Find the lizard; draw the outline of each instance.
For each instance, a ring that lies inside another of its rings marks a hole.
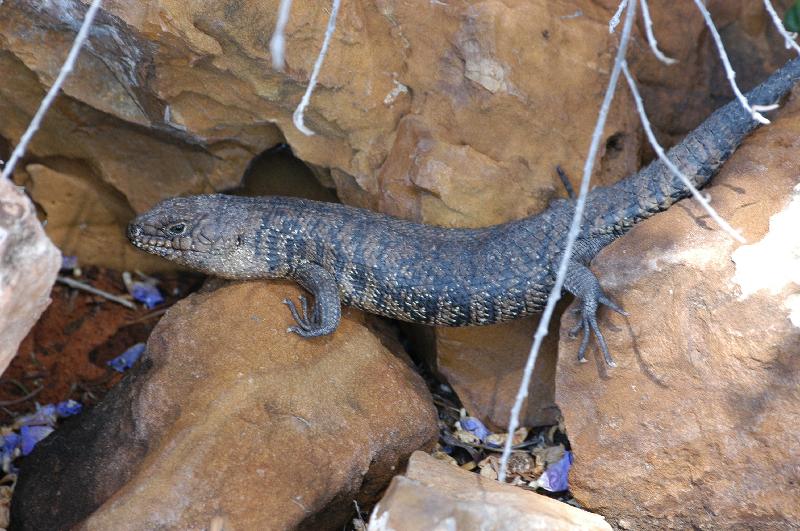
[[[291,300],[284,300],[296,323],[287,330],[306,338],[333,333],[340,321],[342,304],[390,318],[436,326],[489,325],[540,313],[553,286],[575,207],[575,198],[555,200],[540,214],[484,228],[448,228],[418,223],[347,205],[280,196],[254,197],[209,194],[166,199],[133,220],[126,229],[129,240],[138,248],[204,273],[230,279],[292,278],[313,295],[313,306],[301,295],[298,306]],[[590,335],[594,336],[608,366],[615,366],[596,317],[601,305],[626,315],[604,292],[588,265],[598,252],[638,223],[690,195],[688,188],[658,158],[643,169],[607,187],[594,187],[588,194],[582,226],[569,262],[564,289],[580,300],[578,330],[583,332],[577,360],[584,361]],[[706,184],[743,141],[759,124],[736,99],[719,109],[668,151],[667,156],[698,188]],[[800,77],[800,58],[791,60],[745,96],[752,105],[772,105],[788,93]]]

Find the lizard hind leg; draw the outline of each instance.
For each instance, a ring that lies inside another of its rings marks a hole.
[[[303,295],[299,295],[300,306],[299,310],[293,301],[287,299],[283,301],[288,307],[297,324],[288,328],[288,331],[304,337],[317,337],[332,333],[339,325],[341,314],[341,304],[337,284],[334,275],[321,266],[308,262],[297,267],[291,277],[314,296],[314,303],[309,313],[308,301]]]
[[[610,354],[601,330],[597,321],[597,311],[601,305],[607,306],[616,312],[626,316],[628,315],[624,310],[605,295],[596,277],[585,265],[571,261],[565,282],[565,289],[580,299],[581,303],[580,310],[580,323],[569,333],[572,338],[582,329],[583,335],[578,352],[578,358],[579,362],[585,362],[585,353],[588,346],[589,338],[592,334],[596,337],[598,344],[606,362],[611,367],[615,368],[616,364]]]

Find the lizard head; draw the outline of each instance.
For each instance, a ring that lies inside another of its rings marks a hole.
[[[162,201],[149,211],[138,216],[128,225],[127,236],[131,243],[140,249],[203,272],[224,276],[242,245],[244,220],[246,213],[246,199],[218,194],[172,198]]]

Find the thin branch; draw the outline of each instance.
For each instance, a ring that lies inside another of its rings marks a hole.
[[[653,23],[650,14],[647,0],[640,0],[646,33],[647,38],[652,52],[659,60],[668,65],[672,65],[678,62],[673,58],[666,56],[658,47],[657,41],[653,32]]]
[[[627,5],[628,0],[621,0],[616,11],[612,17],[609,21],[609,33],[613,34],[620,21],[621,14]]]
[[[293,114],[293,122],[296,128],[306,135],[309,136],[316,134],[306,127],[304,123],[304,112],[310,101],[311,95],[316,85],[319,72],[328,49],[336,24],[336,20],[341,0],[333,0],[332,5],[331,12],[326,31],[322,46],[313,68],[309,83],[300,103]]]
[[[746,243],[746,241],[739,232],[727,223],[716,211],[705,198],[691,182],[675,165],[666,155],[662,147],[658,142],[653,132],[651,125],[644,109],[643,102],[635,82],[628,69],[626,62],[623,62],[622,68],[635,102],[636,107],[648,139],[660,160],[665,164],[672,174],[680,179],[689,190],[694,198],[695,198],[717,224],[735,239],[741,243]]]
[[[131,309],[136,310],[137,308],[135,304],[128,300],[96,288],[88,284],[75,280],[71,278],[59,275],[57,278],[58,281],[70,287],[88,292],[98,296],[102,297]]]
[[[84,20],[65,61],[55,81],[42,101],[38,109],[3,170],[1,177],[9,179],[17,163],[24,155],[28,144],[39,127],[44,116],[52,104],[66,79],[73,69],[81,48],[87,39],[91,25],[100,6],[102,0],[94,0],[86,12]]]
[[[44,388],[44,386],[40,386],[24,396],[19,398],[10,400],[0,401],[0,407],[6,407],[16,405],[24,402],[34,397],[40,393]]]
[[[274,32],[269,45],[272,58],[273,69],[283,72],[285,65],[285,29],[289,16],[292,3],[292,0],[281,0],[280,4]]]
[[[594,130],[588,154],[585,160],[580,191],[575,206],[575,210],[554,285],[548,297],[546,305],[535,334],[533,343],[524,369],[523,376],[510,417],[508,433],[501,460],[498,481],[505,482],[508,460],[511,454],[513,435],[519,424],[519,417],[524,400],[527,396],[534,365],[543,340],[548,331],[548,326],[556,304],[560,298],[574,244],[580,231],[592,171],[602,139],[602,135],[619,78],[628,45],[635,16],[637,1],[628,2],[627,11],[619,46],[609,81]]]
[[[794,36],[787,31],[775,10],[770,0],[764,0],[764,4],[767,11],[769,13],[776,28],[785,40],[786,49],[792,48],[800,55],[800,46],[795,42],[796,35]]]
[[[695,4],[702,15],[713,38],[724,66],[728,80],[737,98],[742,106],[751,116],[755,120],[763,124],[769,124],[770,121],[754,109],[749,103],[744,95],[739,88],[735,81],[735,71],[733,70],[718,31],[715,26],[709,12],[701,0],[694,0]]]

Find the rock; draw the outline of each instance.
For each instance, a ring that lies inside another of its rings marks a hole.
[[[287,69],[284,74],[271,70],[267,43],[274,27],[278,2],[191,5],[177,1],[104,4],[87,46],[60,97],[30,147],[30,155],[57,172],[70,162],[73,174],[100,184],[109,205],[121,197],[138,213],[166,196],[234,188],[253,157],[285,139],[302,161],[329,170],[344,201],[387,210],[423,221],[475,225],[518,217],[543,208],[553,196],[564,195],[553,168],[560,163],[576,176],[581,163],[573,154],[583,151],[596,114],[616,38],[606,34],[607,11],[586,0],[576,1],[572,7],[539,0],[510,7],[496,0],[470,5],[429,4],[424,9],[400,3],[359,1],[343,5],[334,37],[307,114],[307,124],[318,133],[306,138],[291,125],[291,116],[303,92],[320,45],[329,12],[315,4],[293,6],[287,30]],[[1,135],[13,142],[20,137],[44,90],[52,82],[86,8],[82,1],[68,0],[57,5],[23,0],[7,0],[0,15],[1,66],[8,74],[0,84]],[[604,157],[597,175],[605,182],[635,168],[639,145],[634,111],[623,91],[607,130],[614,149]],[[421,158],[406,187],[396,185],[406,160],[419,152]],[[477,185],[485,192],[479,202],[461,190]],[[383,193],[391,188],[403,207],[391,208]],[[412,122],[424,133],[419,139],[404,132]],[[480,170],[484,181],[461,179]],[[553,129],[572,133],[553,137]],[[563,18],[579,9],[583,16]]]
[[[145,357],[97,407],[42,442],[23,465],[12,508],[12,519],[17,529],[59,529],[78,525],[78,529],[204,528],[217,516],[231,529],[338,528],[351,516],[353,498],[363,505],[373,503],[413,450],[431,447],[437,436],[436,414],[422,379],[360,323],[356,312],[346,312],[337,334],[309,341],[285,332],[292,321],[282,299],[298,297],[299,289],[288,283],[251,282],[231,284],[190,296],[173,307],[152,332]]]
[[[800,128],[800,103],[792,99],[775,122],[752,135],[725,166],[708,190],[717,211],[735,227],[741,227],[749,245],[740,246],[720,230],[696,204],[688,199],[635,227],[630,233],[601,252],[592,264],[607,292],[631,314],[628,320],[604,311],[600,322],[618,367],[607,370],[594,346],[588,356],[589,365],[578,365],[573,354],[560,356],[557,378],[556,400],[562,410],[575,458],[570,479],[571,490],[582,505],[615,521],[623,519],[634,529],[693,528],[697,529],[788,528],[800,526],[800,492],[797,487],[800,447],[796,426],[800,423],[800,334],[798,274],[800,203],[796,158]],[[561,353],[575,353],[578,343],[565,337],[575,319],[563,319]]]
[[[606,22],[619,2],[590,0],[509,2],[500,1],[411,3],[360,0],[344,3],[305,121],[318,134],[306,138],[290,122],[318,52],[329,13],[316,3],[294,4],[287,28],[287,68],[285,73],[271,71],[267,40],[273,31],[278,1],[190,4],[183,0],[105,3],[86,51],[29,150],[40,165],[91,185],[113,224],[88,222],[80,240],[69,221],[81,215],[65,197],[79,185],[53,191],[34,186],[33,198],[57,214],[47,230],[74,247],[82,262],[149,271],[172,267],[142,253],[96,253],[94,249],[118,249],[125,219],[167,196],[224,190],[236,187],[255,156],[283,141],[289,142],[295,154],[333,184],[341,201],[419,221],[450,226],[482,226],[522,217],[543,209],[552,198],[565,195],[553,169],[561,163],[576,183],[619,37],[608,35]],[[656,125],[669,139],[690,129],[710,112],[717,100],[707,98],[712,88],[727,99],[726,85],[701,20],[691,4],[650,3],[663,49],[682,61],[669,69],[652,59],[646,46],[633,46],[631,57]],[[45,88],[51,83],[87,6],[78,0],[51,3],[6,0],[0,13],[0,71],[8,73],[0,82],[0,136],[18,139]],[[710,6],[729,41],[741,84],[753,83],[784,56],[780,39],[770,33],[767,17],[746,0],[731,0]],[[638,168],[641,148],[638,120],[626,89],[618,91],[604,136],[594,181],[608,184]],[[515,338],[481,350],[481,357],[500,360],[511,351],[515,360],[526,351]],[[485,421],[497,425],[508,406],[475,403]],[[497,393],[486,398],[514,395],[518,378],[514,373]],[[548,381],[543,396],[530,411],[549,408]],[[453,382],[474,379],[451,371]],[[497,339],[490,331],[482,345]],[[447,351],[438,364],[447,366]],[[530,422],[545,422],[537,413]],[[542,358],[553,359],[553,347]]]
[[[45,234],[37,217],[35,208],[27,196],[7,179],[0,179],[0,339],[0,375],[4,372],[15,355],[20,343],[50,302],[50,293],[61,264],[61,254]]]
[[[82,173],[79,167],[57,171],[45,165],[31,164],[26,167],[26,173],[31,177],[26,188],[44,212],[47,221],[46,232],[64,254],[81,257],[81,263],[99,265],[119,270],[126,270],[132,265],[145,268],[150,271],[161,271],[174,269],[173,265],[155,256],[141,256],[141,252],[130,244],[121,228],[135,215],[122,196],[106,184],[95,179],[90,174]],[[77,173],[70,173],[71,169]]]
[[[534,317],[485,327],[441,328],[414,331],[416,336],[425,338],[420,349],[431,367],[449,383],[470,415],[477,417],[493,431],[507,430],[511,410],[522,378],[522,372],[528,356],[539,317]],[[556,359],[558,339],[558,320],[554,319],[536,362],[528,394],[521,413],[521,425],[528,427],[556,424],[560,415],[554,399]]]
[[[116,191],[139,213],[165,196],[233,188],[254,156],[285,139],[303,161],[330,170],[344,201],[389,210],[424,221],[474,225],[541,210],[553,196],[564,195],[553,170],[560,163],[577,179],[581,158],[594,123],[617,37],[608,35],[606,23],[618,2],[579,0],[557,4],[543,0],[508,5],[498,0],[464,4],[432,3],[423,10],[412,4],[358,1],[344,5],[306,119],[317,134],[306,138],[291,125],[291,116],[304,91],[329,15],[316,4],[294,5],[287,28],[287,70],[282,74],[271,69],[267,42],[274,28],[278,1],[187,6],[185,0],[104,3],[86,50],[30,149],[35,158],[74,163]],[[79,0],[67,0],[59,4],[6,0],[0,19],[4,83],[0,82],[1,136],[17,140],[46,87],[53,81],[87,7]],[[684,132],[709,113],[715,102],[706,96],[717,89],[727,99],[725,80],[718,73],[718,61],[694,6],[650,3],[663,49],[681,60],[679,67],[663,68],[643,46],[632,52],[645,89],[651,91],[656,125],[670,133]],[[729,43],[740,82],[753,82],[786,57],[764,11],[747,0],[735,0],[710,6]],[[608,183],[637,168],[640,145],[637,118],[626,91],[620,90],[609,121],[597,178]],[[482,202],[460,190],[475,186],[473,174],[484,175]]]
[[[461,531],[480,530],[610,530],[611,528],[602,517],[536,493],[488,479],[437,459],[420,451],[412,453],[405,476],[395,476],[383,498],[375,508],[371,516],[368,529],[375,531],[392,529],[396,531],[441,530],[457,529]]]
[[[667,67],[650,52],[646,44],[631,47],[632,69],[637,77],[649,116],[659,134],[659,139],[668,145],[678,142],[715,109],[730,101],[734,96],[715,45],[693,2],[651,1],[649,5],[660,50],[679,62]],[[736,72],[736,80],[742,90],[749,90],[793,56],[792,52],[786,49],[762,3],[745,1],[706,2],[724,43],[731,62]],[[772,2],[778,12],[782,13],[792,5],[791,1]],[[615,6],[617,2],[606,2]]]

